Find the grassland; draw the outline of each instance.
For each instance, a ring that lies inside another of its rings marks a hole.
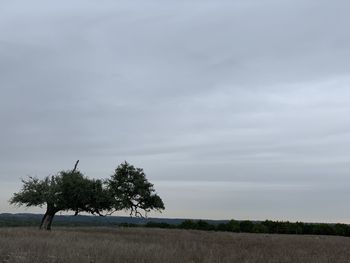
[[[151,262],[155,263],[166,262],[254,262],[305,262],[309,263],[338,262],[350,262],[350,238],[329,236],[313,236],[250,234],[219,232],[212,232],[189,230],[154,229],[140,228],[57,228],[50,232],[40,231],[35,228],[1,228],[0,233],[0,262],[16,263],[21,262],[56,262],[87,263],[130,262]]]

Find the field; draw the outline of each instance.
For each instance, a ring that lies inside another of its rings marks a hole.
[[[306,262],[310,263],[337,262],[349,262],[350,256],[350,238],[329,236],[308,236],[286,235],[249,234],[218,232],[210,232],[190,230],[153,229],[141,228],[56,228],[50,232],[40,231],[35,228],[0,228],[0,262],[14,263],[19,262],[73,262],[86,262],[90,263],[101,262],[155,262],[244,262]]]

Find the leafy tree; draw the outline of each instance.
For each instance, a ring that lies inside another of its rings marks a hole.
[[[215,226],[203,220],[198,220],[196,223],[197,227],[196,225],[196,229],[201,230],[207,230],[207,231],[211,230],[215,230]]]
[[[267,229],[268,230],[266,226],[260,223],[255,223],[257,224],[254,224],[252,231],[252,232],[257,233],[267,233]]]
[[[227,224],[227,230],[231,232],[240,232],[240,223],[237,221],[233,219],[231,219]]]
[[[160,211],[164,209],[164,204],[160,197],[156,194],[153,185],[146,178],[144,171],[140,168],[136,168],[125,161],[116,168],[115,172],[107,182],[108,190],[112,201],[112,208],[114,211],[123,210],[129,210],[131,215],[142,216],[140,210],[143,210],[146,214],[152,210],[156,210]]]
[[[39,179],[34,177],[30,177],[26,180],[22,180],[23,184],[21,191],[14,194],[10,202],[11,204],[24,205],[28,207],[35,206],[41,207],[46,206],[46,212],[43,217],[39,228],[50,230],[53,219],[56,213],[60,211],[74,211],[77,216],[81,211],[101,216],[108,215],[120,210],[130,210],[130,215],[143,216],[141,210],[145,213],[155,210],[161,211],[165,208],[162,200],[155,192],[153,185],[149,183],[142,169],[134,167],[126,162],[118,166],[114,173],[109,180],[90,179],[84,176],[77,168],[78,160],[73,170],[60,172],[56,175],[52,176],[48,176],[43,179]]]
[[[196,229],[197,225],[193,220],[187,219],[188,220],[184,220],[179,226],[179,228],[184,229]]]
[[[248,220],[243,220],[245,221],[241,221],[240,224],[240,228],[241,232],[245,232],[250,233],[253,231],[254,223]]]

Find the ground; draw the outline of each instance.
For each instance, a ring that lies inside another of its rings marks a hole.
[[[144,262],[160,263],[171,262],[175,263],[184,262],[245,262],[249,263],[254,262],[299,262],[315,263],[332,262],[349,262],[350,256],[350,238],[343,237],[252,234],[201,231],[137,228],[57,228],[50,232],[40,231],[35,228],[0,228],[0,262],[16,263],[21,262],[39,262],[56,263],[60,262],[81,263],[135,262],[139,263]]]

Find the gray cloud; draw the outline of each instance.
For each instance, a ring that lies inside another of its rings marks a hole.
[[[81,159],[81,168],[88,176],[107,177],[118,163],[126,159],[138,166],[144,167],[151,180],[159,183],[159,189],[169,205],[164,215],[183,217],[199,216],[211,218],[226,217],[267,217],[315,220],[346,220],[349,215],[342,212],[346,189],[341,187],[350,183],[346,176],[349,172],[347,147],[350,141],[350,127],[347,120],[350,112],[349,69],[350,38],[347,29],[350,23],[347,11],[350,6],[347,1],[253,1],[147,1],[83,1],[51,3],[36,0],[29,3],[22,1],[0,2],[0,119],[1,123],[0,174],[3,190],[7,183],[14,192],[20,185],[19,178],[28,174],[42,176],[71,167],[76,159]],[[307,206],[325,197],[341,203],[334,208],[334,217],[323,216],[321,206],[307,216]],[[226,201],[214,211],[209,207],[198,206],[198,211],[191,213],[201,198]],[[268,214],[256,208],[263,206],[259,195],[267,196],[266,201],[280,200],[265,208]],[[302,200],[285,197],[283,189],[289,185],[296,186],[285,190],[291,194],[301,191]],[[189,201],[178,204],[175,193],[187,190]],[[222,187],[220,182],[230,182],[224,195],[216,194]],[[239,201],[232,201],[232,211],[224,208],[244,190]],[[3,201],[0,206],[5,211],[13,210]],[[322,188],[325,183],[331,186],[329,192]],[[305,190],[304,185],[312,186],[312,191]],[[289,209],[288,213],[281,208],[282,203]],[[271,191],[265,184],[275,187],[276,191]],[[242,189],[238,183],[247,183]],[[189,182],[194,182],[188,191]],[[196,182],[200,191],[196,192]]]

